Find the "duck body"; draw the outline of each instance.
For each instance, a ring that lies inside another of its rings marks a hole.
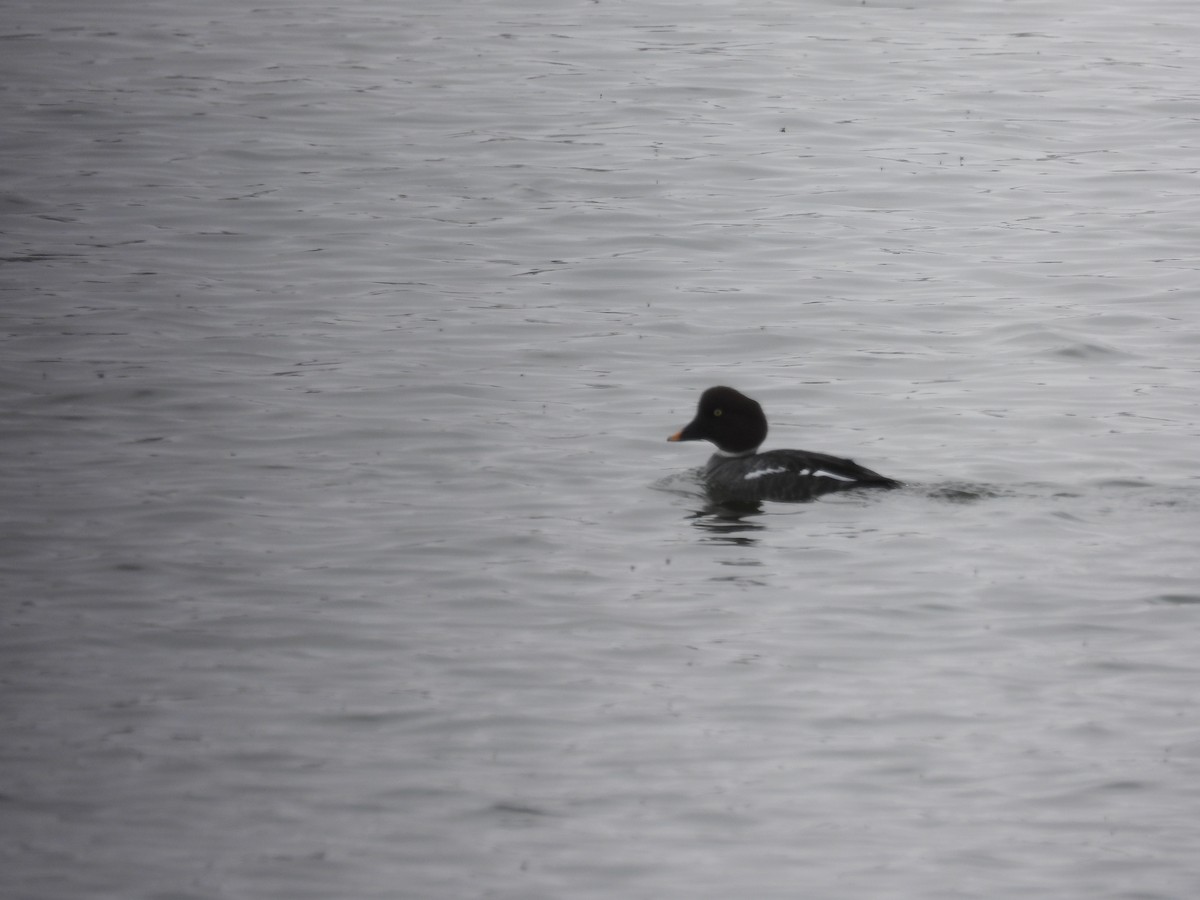
[[[710,494],[721,500],[752,503],[766,500],[789,502],[807,501],[828,493],[859,488],[896,488],[901,483],[864,467],[851,460],[816,452],[785,449],[757,452],[767,434],[767,419],[757,402],[732,388],[718,386],[710,388],[701,396],[695,418],[677,433],[669,437],[669,441],[709,440],[718,448],[703,469],[703,477]]]

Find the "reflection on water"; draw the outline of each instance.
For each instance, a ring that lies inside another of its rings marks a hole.
[[[709,542],[740,546],[751,546],[756,543],[755,539],[744,535],[747,532],[761,531],[766,527],[762,524],[729,522],[705,520],[699,520],[693,523],[696,527],[705,531]]]

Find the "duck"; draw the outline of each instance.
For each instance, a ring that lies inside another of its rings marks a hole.
[[[671,442],[706,440],[715,445],[716,450],[703,468],[702,477],[709,494],[719,500],[752,504],[762,501],[802,502],[833,492],[862,488],[895,488],[903,486],[901,482],[878,473],[850,460],[822,453],[790,449],[758,451],[768,433],[767,418],[760,404],[731,386],[713,386],[704,391],[700,398],[695,416],[687,425],[666,439]]]

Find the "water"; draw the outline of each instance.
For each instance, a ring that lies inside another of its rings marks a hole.
[[[6,898],[420,898],[973,897],[1186,898],[1200,886],[1200,710],[1197,706],[1197,347],[1197,13],[1190,3],[607,2],[390,4],[74,3],[3,3],[1,167],[3,585],[0,885]],[[911,485],[901,492],[834,497],[732,517],[708,507],[689,474],[708,449],[665,442],[714,383],[730,383],[762,401],[773,424],[769,443],[843,454]]]

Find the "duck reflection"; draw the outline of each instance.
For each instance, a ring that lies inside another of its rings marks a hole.
[[[758,541],[754,538],[745,535],[762,530],[767,526],[755,518],[763,514],[762,503],[734,503],[718,500],[710,497],[701,508],[692,510],[687,514],[694,526],[704,530],[714,537],[731,544],[752,544]]]

